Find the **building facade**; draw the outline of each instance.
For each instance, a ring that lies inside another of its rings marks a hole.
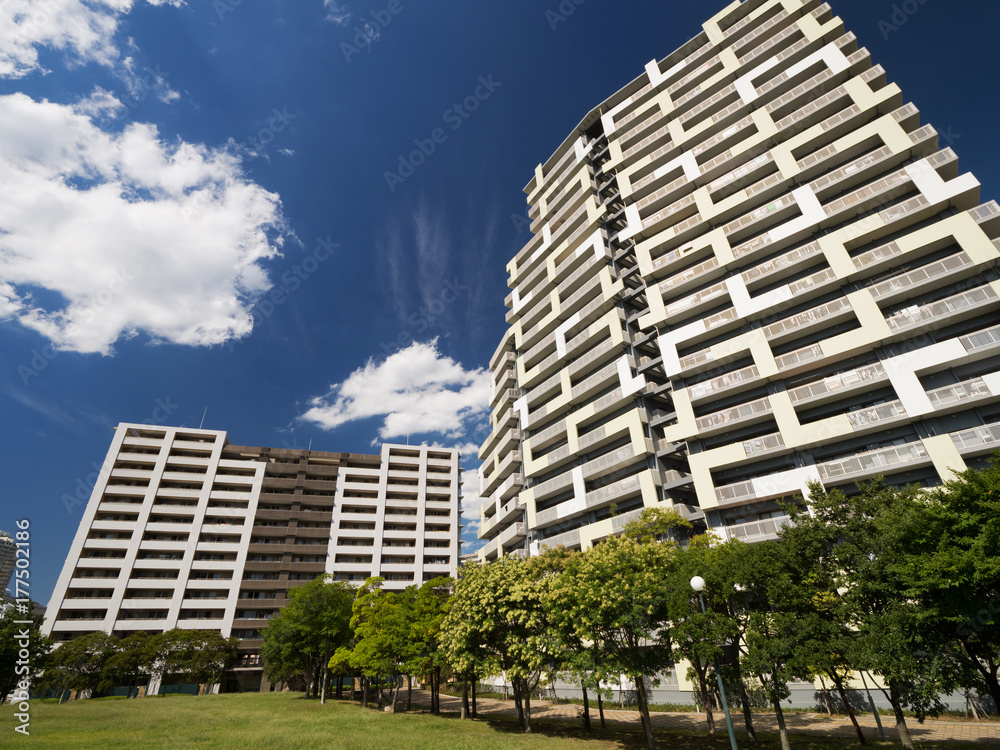
[[[423,446],[382,445],[380,456],[232,445],[225,432],[123,423],[119,424],[48,608],[43,632],[62,642],[99,629],[124,636],[136,631],[161,632],[175,627],[217,631],[240,638],[239,662],[225,689],[268,689],[260,664],[261,631],[286,602],[289,590],[325,573],[337,580],[361,583],[371,576],[383,576],[385,589],[398,590],[457,572],[459,552],[460,466],[457,451]]]
[[[588,113],[526,185],[533,238],[508,264],[507,331],[490,362],[493,379],[491,433],[482,446],[482,560],[506,554],[533,554],[551,545],[584,548],[616,532],[645,507],[668,506],[726,538],[765,539],[775,536],[784,515],[775,501],[805,492],[810,481],[852,492],[856,482],[883,473],[889,482],[935,485],[1000,447],[1000,238],[1000,206],[981,202],[976,178],[959,170],[958,161],[827,4],[813,0],[747,0],[733,3],[704,24],[699,34]]]
[[[6,590],[11,580],[15,567],[17,545],[12,535],[7,532],[0,531],[0,595]]]

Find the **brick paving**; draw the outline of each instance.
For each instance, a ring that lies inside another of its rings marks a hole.
[[[973,722],[930,720],[921,725],[911,718],[907,723],[913,741],[952,741],[1000,744],[1000,722]],[[823,714],[790,712],[785,715],[787,727],[791,733],[798,734],[849,738],[856,738],[856,733],[849,719],[845,717],[829,717]],[[582,706],[573,704],[560,704],[542,700],[533,700],[531,704],[532,721],[582,722]],[[704,714],[686,713],[651,713],[653,725],[660,728],[706,730]],[[477,703],[479,717],[503,716],[516,717],[514,702],[478,698]],[[606,708],[604,712],[607,725],[640,725],[638,711]],[[772,714],[754,714],[754,727],[759,732],[778,732],[776,720]],[[874,740],[878,739],[878,732],[873,716],[857,716],[866,738]],[[453,696],[441,695],[442,713],[461,713],[461,699]],[[429,693],[424,690],[413,690],[413,708],[427,710],[430,704]],[[898,741],[894,719],[883,716],[882,721],[887,740]],[[734,725],[738,735],[744,727],[742,713],[733,714]],[[717,731],[725,732],[724,715],[716,712]],[[596,704],[592,703],[590,713],[595,725],[599,723],[599,715]]]

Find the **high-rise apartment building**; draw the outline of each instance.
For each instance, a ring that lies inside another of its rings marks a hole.
[[[1000,446],[1000,238],[1000,207],[980,202],[978,181],[959,170],[956,154],[946,147],[827,4],[815,0],[747,0],[730,4],[673,55],[648,63],[640,76],[588,113],[526,185],[534,238],[509,262],[508,329],[493,358],[492,432],[482,447],[482,560],[559,545],[581,548],[617,532],[645,506],[672,506],[727,538],[762,539],[774,536],[783,515],[775,500],[802,492],[811,480],[852,492],[855,482],[883,473],[890,482],[934,485]]]
[[[0,595],[4,592],[9,584],[15,568],[17,545],[12,535],[4,531],[0,531]]]
[[[130,424],[119,424],[46,613],[44,632],[61,642],[97,630],[124,635],[137,631],[160,632],[176,627],[217,631],[240,638],[240,661],[226,689],[267,689],[260,665],[261,631],[287,601],[287,591],[326,572],[336,579],[360,583],[373,575],[385,578],[385,589],[396,590],[457,572],[459,552],[460,468],[457,451],[423,446],[382,445],[380,456],[232,445],[222,431]]]

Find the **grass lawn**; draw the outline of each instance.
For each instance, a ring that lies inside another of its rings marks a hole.
[[[523,735],[515,722],[498,720],[465,721],[422,714],[389,714],[363,709],[352,703],[329,701],[325,707],[296,693],[248,693],[213,696],[178,696],[134,700],[102,699],[59,704],[35,701],[31,704],[30,739],[16,737],[13,706],[0,706],[0,747],[25,747],[73,750],[133,748],[155,749],[267,750],[317,748],[344,750],[369,750],[374,747],[446,750],[506,750],[510,748],[538,748],[542,750],[634,748],[644,747],[640,732],[614,728],[588,735],[580,727],[536,722],[533,735]],[[729,750],[725,733],[712,739],[701,733],[657,732],[660,746],[674,750]],[[828,750],[857,747],[857,743],[792,736],[793,750]],[[777,738],[765,736],[761,748],[777,750]],[[939,744],[935,750],[970,746]],[[892,743],[882,743],[882,747],[899,747]]]

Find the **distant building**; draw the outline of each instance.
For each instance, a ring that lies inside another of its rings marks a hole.
[[[211,629],[240,638],[240,663],[223,690],[267,690],[260,663],[261,631],[286,602],[289,590],[327,572],[338,580],[360,583],[372,576],[383,576],[385,589],[398,590],[441,576],[455,576],[459,559],[460,464],[457,450],[383,444],[380,456],[231,445],[225,432],[123,423],[119,425],[47,610],[43,631],[61,642],[97,630],[124,635],[137,631],[159,632],[174,628]]]
[[[536,554],[547,547],[589,548],[649,507],[671,507],[725,539],[774,539],[786,515],[777,501],[803,492],[811,480],[852,493],[856,483],[882,473],[890,483],[934,486],[1000,447],[1000,206],[980,200],[978,180],[959,169],[958,159],[827,4],[814,0],[746,0],[727,4],[688,42],[662,60],[651,60],[633,81],[588,112],[526,185],[533,238],[508,262],[507,330],[490,362],[493,378],[491,433],[481,447],[481,559]]]
[[[15,558],[17,549],[15,540],[9,532],[0,531],[0,595],[5,591],[12,577],[15,566]]]

